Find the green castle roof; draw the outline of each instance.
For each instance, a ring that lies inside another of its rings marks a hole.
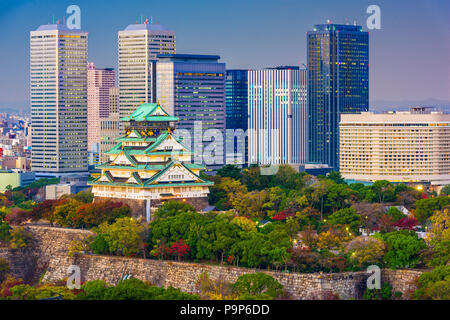
[[[179,117],[170,116],[161,106],[156,103],[142,103],[131,115],[121,118],[120,121],[144,121],[165,122],[174,122],[179,121]],[[159,111],[162,114],[155,114]]]

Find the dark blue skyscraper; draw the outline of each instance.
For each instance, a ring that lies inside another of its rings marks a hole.
[[[309,131],[309,161],[313,163],[323,163],[335,168],[339,169],[339,130],[338,126],[341,113],[352,113],[364,111],[368,111],[369,103],[369,33],[362,31],[362,26],[328,24],[315,26],[313,31],[307,32],[308,87]]]
[[[226,129],[230,129],[226,138],[226,153],[227,163],[230,163],[246,165],[248,158],[248,140],[237,130],[242,129],[243,133],[247,132],[248,124],[248,70],[227,70],[226,83]],[[244,147],[244,154],[241,152]],[[230,135],[232,131],[234,134]]]

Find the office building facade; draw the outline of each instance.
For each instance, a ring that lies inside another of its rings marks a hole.
[[[185,135],[190,137],[190,141],[185,140],[186,145],[194,150],[194,161],[206,164],[208,170],[216,170],[224,165],[224,138],[226,117],[225,112],[225,82],[226,74],[225,63],[218,62],[220,56],[210,55],[196,55],[174,54],[172,55],[160,55],[157,64],[157,94],[159,103],[171,114],[179,118],[176,130],[185,130]],[[196,122],[198,126],[195,130]]]
[[[248,126],[248,70],[235,70],[226,70],[226,130],[227,128],[226,136],[225,155],[227,164],[233,164],[241,166],[246,166],[248,163],[248,140],[246,137]]]
[[[170,30],[159,24],[149,23],[147,19],[145,23],[130,25],[124,30],[118,32],[118,84],[120,92],[120,116],[123,117],[130,115],[141,103],[149,103],[156,102],[156,63],[158,54],[171,54],[175,53],[176,47],[176,39],[175,32]]]
[[[109,108],[110,89],[115,87],[115,71],[111,68],[106,68],[102,69],[96,68],[95,64],[91,62],[88,65],[88,69],[87,73],[88,77],[88,93],[87,97],[88,115],[88,151],[93,153],[93,146],[98,152],[98,146],[100,142],[100,120],[109,116]]]
[[[87,67],[88,33],[76,29],[70,30],[65,25],[57,24],[39,26],[37,30],[30,32],[30,92],[32,132],[32,170],[38,172],[61,173],[87,171]]]
[[[265,165],[294,164],[304,164],[307,160],[307,136],[308,132],[307,115],[307,71],[298,67],[278,67],[259,70],[248,71],[248,141],[249,163]]]
[[[340,114],[368,111],[369,105],[369,32],[364,32],[360,26],[329,24],[315,26],[314,30],[307,33],[308,85],[309,133],[308,143],[309,147],[309,161],[313,163],[326,164],[331,167],[339,169],[339,118]]]
[[[101,163],[106,162],[109,157],[106,152],[116,145],[116,141],[120,136],[120,124],[119,101],[119,88],[115,87],[109,89],[109,113],[108,117],[100,119],[100,131],[99,154],[99,162]]]

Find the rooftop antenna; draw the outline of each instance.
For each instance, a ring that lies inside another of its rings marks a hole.
[[[143,24],[143,17],[141,13],[141,24]]]
[[[153,24],[153,19],[151,15],[151,24]]]
[[[65,26],[65,16],[63,16],[63,23]]]
[[[52,24],[55,24],[54,17],[54,13],[53,15],[52,18],[53,16]]]

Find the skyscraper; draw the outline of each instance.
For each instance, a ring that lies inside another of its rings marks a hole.
[[[65,25],[57,24],[41,25],[37,30],[30,32],[30,89],[32,132],[32,171],[56,173],[87,171],[87,65],[88,33],[78,30],[70,30]]]
[[[323,163],[335,168],[339,168],[339,118],[341,113],[354,113],[368,110],[369,106],[369,33],[363,31],[361,26],[327,24],[315,26],[314,30],[307,33],[308,84],[309,132],[309,161],[313,163]]]
[[[266,164],[304,164],[307,160],[307,73],[304,68],[282,66],[284,67],[268,68],[260,70],[252,70],[248,72],[248,101],[249,163]]]
[[[116,145],[116,141],[120,136],[120,125],[119,102],[119,90],[116,86],[115,88],[109,88],[109,113],[108,117],[100,119],[100,131],[99,154],[99,162],[101,163],[105,162],[109,159],[109,155],[104,153],[109,150]]]
[[[224,165],[224,148],[225,114],[225,63],[218,62],[220,56],[210,55],[200,55],[172,54],[170,55],[160,55],[157,65],[157,94],[159,102],[167,111],[180,119],[177,128],[190,131],[191,142],[195,153],[195,161],[207,164],[208,170],[216,170]],[[195,121],[201,122],[201,130],[194,130]],[[205,151],[212,148],[213,152],[206,154]],[[213,131],[204,132],[210,129]]]
[[[130,25],[124,30],[118,32],[118,82],[120,93],[120,116],[123,117],[130,115],[140,103],[149,103],[156,102],[156,96],[155,69],[158,54],[171,54],[175,53],[175,32],[167,30],[163,25],[149,23],[147,19],[144,24],[134,24]]]
[[[226,127],[227,131],[225,151],[226,155],[226,163],[229,164],[245,165],[248,161],[248,141],[245,136],[248,126],[248,70],[226,70]]]
[[[106,68],[102,69],[96,68],[95,64],[91,62],[88,65],[88,94],[87,98],[88,112],[88,151],[93,152],[93,146],[97,144],[96,148],[98,152],[98,145],[100,142],[100,120],[109,116],[110,108],[109,97],[110,99],[110,88],[115,87],[115,71],[111,68]]]

